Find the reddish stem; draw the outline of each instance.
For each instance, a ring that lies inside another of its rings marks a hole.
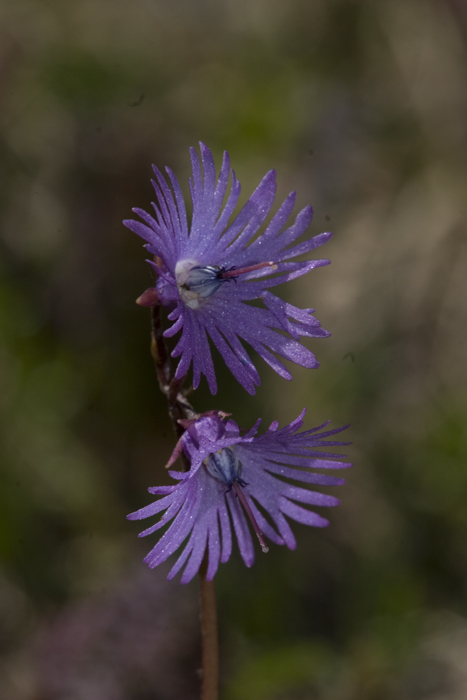
[[[245,274],[249,272],[267,267],[271,267],[273,272],[278,267],[273,261],[269,261],[249,266],[242,268],[237,268],[230,270],[225,271],[220,274],[219,278],[223,279],[232,277],[236,277],[241,274]]]
[[[185,377],[180,380],[175,378],[169,353],[163,333],[164,329],[162,320],[161,307],[155,296],[151,309],[151,353],[154,360],[160,390],[167,398],[169,413],[175,432],[180,440],[185,428],[184,423],[189,422],[196,419],[197,415],[182,392],[182,387]],[[200,581],[201,626],[202,648],[202,700],[218,700],[218,653],[216,600],[214,582],[206,580],[207,564],[207,554],[200,568],[199,576]],[[190,462],[184,453],[180,448],[179,453],[183,460],[185,471],[190,470]]]
[[[263,553],[267,553],[269,549],[264,539],[264,536],[254,516],[250,506],[243,492],[241,487],[238,482],[234,482],[233,487],[249,518],[252,524],[260,544]]]
[[[219,674],[218,663],[218,649],[217,618],[216,597],[214,581],[207,581],[206,579],[208,560],[207,552],[199,570],[200,586],[201,624],[202,648],[202,683],[201,700],[218,700],[218,678]]]

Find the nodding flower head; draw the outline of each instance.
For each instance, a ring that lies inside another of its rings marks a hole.
[[[213,579],[220,562],[227,562],[232,552],[232,525],[244,563],[250,567],[254,562],[254,546],[248,522],[254,531],[263,552],[268,552],[266,540],[295,549],[296,542],[286,516],[298,522],[321,528],[329,524],[325,518],[300,504],[320,507],[337,505],[339,501],[333,496],[310,490],[308,485],[333,486],[344,483],[343,479],[318,473],[314,470],[338,469],[352,466],[342,460],[342,455],[323,452],[322,448],[350,444],[328,439],[346,428],[323,430],[327,424],[298,433],[303,424],[304,411],[297,419],[281,430],[275,421],[263,435],[256,436],[260,421],[242,436],[238,425],[225,414],[212,412],[195,421],[187,421],[187,428],[167,465],[172,465],[183,449],[191,464],[189,472],[170,471],[175,485],[150,488],[149,492],[161,497],[157,501],[128,516],[132,521],[163,513],[158,522],[142,532],[140,536],[148,535],[168,525],[166,531],[145,559],[150,568],[156,567],[183,546],[182,551],[169,574],[170,580],[185,566],[180,582],[187,583],[196,575],[206,552],[208,557],[207,579]],[[303,483],[305,487],[294,485],[290,481]]]
[[[153,203],[155,217],[141,209],[132,210],[144,221],[126,220],[125,225],[145,240],[147,250],[155,257],[150,262],[158,276],[155,287],[158,301],[170,309],[168,319],[174,323],[165,333],[168,338],[181,331],[181,336],[172,354],[181,357],[176,373],[177,378],[183,377],[193,362],[194,388],[198,386],[202,373],[206,376],[212,394],[217,392],[217,384],[209,341],[216,346],[232,373],[251,395],[260,382],[258,372],[242,342],[246,342],[281,376],[291,380],[291,374],[277,355],[308,368],[318,367],[318,363],[312,352],[301,344],[301,337],[325,337],[329,335],[312,315],[313,309],[300,309],[279,299],[269,289],[306,273],[313,268],[329,264],[327,259],[291,262],[297,256],[309,253],[327,241],[332,234],[324,233],[299,243],[295,243],[312,221],[312,207],[307,207],[298,214],[293,224],[286,226],[296,199],[295,192],[289,195],[261,234],[256,235],[271,210],[276,193],[275,171],[268,172],[237,216],[231,221],[240,193],[240,184],[230,166],[229,155],[225,152],[218,178],[211,151],[201,143],[201,162],[195,150],[191,149],[193,175],[190,181],[193,215],[189,227],[180,185],[171,170],[167,168],[171,189],[159,170],[154,166],[157,203]],[[144,293],[139,303],[151,305],[155,304],[155,295]],[[263,307],[249,305],[255,299],[262,299]],[[230,175],[231,182],[230,192],[224,205]]]

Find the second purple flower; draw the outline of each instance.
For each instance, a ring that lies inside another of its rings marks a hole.
[[[341,446],[349,443],[330,439],[348,426],[325,431],[326,423],[316,428],[300,432],[305,409],[297,419],[281,430],[275,421],[263,435],[256,436],[260,421],[242,436],[238,425],[225,414],[213,411],[197,420],[183,422],[187,428],[167,465],[172,465],[183,450],[190,461],[190,470],[186,472],[170,471],[170,475],[177,483],[173,485],[149,488],[159,499],[127,517],[134,521],[163,513],[160,520],[139,535],[146,536],[166,526],[166,531],[144,560],[152,569],[183,548],[168,577],[170,581],[183,567],[181,582],[186,583],[196,575],[206,552],[208,556],[207,580],[212,580],[220,563],[229,560],[232,550],[232,524],[242,558],[247,566],[252,566],[254,559],[254,547],[248,523],[249,519],[264,552],[268,551],[266,539],[295,550],[296,542],[287,518],[315,527],[324,527],[330,522],[305,506],[333,506],[339,503],[336,497],[310,490],[308,485],[329,486],[345,483],[343,479],[314,472],[315,469],[339,469],[352,466],[338,454],[322,452],[322,448]],[[294,485],[289,481],[301,482],[306,487]]]

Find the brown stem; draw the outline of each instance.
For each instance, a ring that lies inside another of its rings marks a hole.
[[[185,428],[180,424],[180,420],[192,420],[198,417],[182,390],[185,379],[176,379],[173,370],[172,365],[163,332],[164,331],[160,303],[151,307],[151,353],[154,360],[160,390],[167,398],[169,414],[174,430],[179,439],[183,433]],[[206,581],[208,559],[207,551],[199,570],[200,584],[201,625],[202,649],[202,700],[218,700],[218,651],[216,598],[214,581]],[[190,470],[190,462],[183,452],[182,455],[185,471]]]
[[[256,534],[261,547],[263,553],[268,553],[269,549],[264,539],[264,535],[259,526],[248,502],[242,490],[242,488],[238,482],[234,482],[232,485],[234,490],[236,494],[243,506],[248,516]]]
[[[162,313],[161,304],[151,306],[151,354],[154,360],[158,382],[161,391],[167,398],[169,415],[176,435],[180,438],[185,429],[180,425],[179,420],[196,418],[196,414],[182,391],[185,378],[177,379],[174,374],[172,365],[163,333]],[[189,470],[190,466],[189,462],[183,452],[182,457],[185,471]]]
[[[201,700],[218,700],[218,677],[219,676],[218,661],[217,613],[215,587],[214,581],[207,581],[206,577],[208,561],[207,551],[201,565],[199,574],[200,585],[201,624],[202,646],[202,685]]]

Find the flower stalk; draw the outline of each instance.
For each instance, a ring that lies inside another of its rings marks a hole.
[[[151,354],[153,358],[160,390],[167,398],[169,415],[176,435],[180,439],[185,430],[184,423],[193,421],[197,415],[182,392],[182,388],[185,377],[180,380],[174,377],[168,349],[163,335],[162,310],[155,296],[152,300],[151,313]],[[199,576],[200,582],[200,610],[202,653],[202,677],[201,700],[218,700],[218,675],[219,662],[216,597],[214,581],[210,581],[206,579],[208,559],[206,555],[200,568]],[[190,463],[185,453],[181,451],[180,455],[184,466],[184,471],[189,471]]]
[[[206,554],[199,571],[200,586],[201,629],[202,647],[202,683],[201,700],[217,700],[218,696],[219,657],[218,646],[217,613],[215,586],[214,580],[209,581],[206,579],[208,563],[208,558]]]
[[[163,335],[162,308],[158,301],[154,300],[156,302],[151,308],[151,354],[153,358],[160,390],[166,396],[169,414],[174,430],[179,439],[185,430],[178,421],[185,419],[194,419],[197,415],[181,390],[187,375],[178,380],[173,373],[173,369],[165,339]],[[185,470],[189,470],[189,463],[185,462]]]

